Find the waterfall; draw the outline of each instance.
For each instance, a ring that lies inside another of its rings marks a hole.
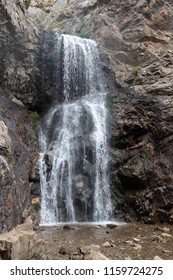
[[[59,50],[61,45],[62,60],[63,90],[64,102],[55,104],[46,115],[40,128],[40,169],[41,191],[41,224],[46,225],[53,225],[64,222],[99,222],[110,221],[112,218],[112,209],[110,188],[107,174],[108,164],[107,122],[106,95],[101,78],[99,67],[99,56],[96,42],[69,35],[62,35],[56,34],[55,54]]]

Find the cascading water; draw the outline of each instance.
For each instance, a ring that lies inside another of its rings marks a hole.
[[[62,35],[57,34],[57,51],[61,44],[63,71],[63,85],[64,103],[56,105],[48,112],[40,128],[40,144],[41,148],[40,159],[41,197],[41,224],[46,225],[50,225],[65,222],[102,222],[112,220],[112,209],[110,189],[107,173],[108,161],[107,129],[106,125],[107,117],[107,113],[105,101],[106,96],[99,71],[99,59],[97,45],[94,41],[90,40],[82,39],[76,36]]]

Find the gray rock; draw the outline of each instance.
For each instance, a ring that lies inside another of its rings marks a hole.
[[[154,256],[153,260],[164,260],[162,258],[156,255],[157,256]]]
[[[125,241],[125,243],[131,246],[135,245],[134,244],[134,242],[129,240],[127,241]]]
[[[26,224],[24,225],[19,226],[12,231],[8,233],[0,235],[0,259],[3,260],[21,260],[28,259],[32,257],[35,250],[38,249],[37,244],[39,248],[42,241],[43,240],[37,240],[36,234],[32,230],[29,225]]]
[[[163,253],[168,254],[172,252],[173,251],[163,249]]]
[[[125,257],[124,260],[132,260],[132,258],[128,256],[129,257]]]
[[[8,133],[8,129],[4,122],[2,121],[0,121],[0,149],[5,149],[9,154],[11,151],[11,141],[10,137]]]
[[[85,255],[85,254],[89,254],[91,251],[98,252],[100,251],[100,245],[96,245],[92,244],[92,245],[85,246],[80,248],[80,252]]]
[[[172,238],[172,235],[164,232],[164,233],[161,234],[162,237],[168,238]]]
[[[109,260],[109,258],[105,256],[105,255],[100,252],[91,250],[89,254],[84,255],[84,260]]]
[[[112,247],[110,243],[108,242],[109,241],[105,242],[102,246],[106,248]]]
[[[165,227],[161,230],[166,233],[170,233],[171,230],[169,229],[171,228]]]
[[[151,240],[153,241],[162,242],[163,242],[163,238],[159,237],[161,236],[154,235],[156,236],[152,236]]]
[[[62,246],[59,251],[59,254],[64,255],[69,254],[69,252],[67,248],[63,246]]]
[[[138,244],[134,244],[133,249],[136,250],[141,250],[142,248],[142,246]]]
[[[141,239],[137,238],[135,238],[133,239],[135,243],[140,243],[141,241]]]
[[[12,183],[12,174],[9,166],[5,158],[1,156],[0,157],[0,183],[1,189],[3,186],[7,186],[7,185]]]

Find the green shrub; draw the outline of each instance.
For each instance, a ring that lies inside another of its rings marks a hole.
[[[35,111],[31,111],[30,114],[31,118],[36,121],[40,119],[40,118],[39,114]]]
[[[160,48],[159,54],[162,55],[163,55],[165,51],[164,48]]]
[[[26,8],[27,9],[28,9],[31,3],[31,0],[25,0],[23,1]]]
[[[132,68],[132,72],[136,74],[140,71],[141,71],[142,67],[138,65],[139,66],[136,66]]]
[[[80,33],[76,33],[75,36],[77,36],[81,38],[89,39],[89,37],[90,37],[88,33],[82,32],[78,32]]]

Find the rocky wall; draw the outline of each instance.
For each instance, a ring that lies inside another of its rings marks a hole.
[[[107,102],[109,109],[110,181],[114,197],[114,207],[116,216],[128,220],[137,219],[147,223],[162,222],[173,223],[173,187],[172,183],[173,173],[173,151],[172,147],[173,137],[172,120],[173,116],[172,103],[173,60],[172,45],[172,16],[173,6],[172,1],[153,0],[107,1],[97,1],[93,0],[83,1],[65,1],[57,0],[49,6],[40,1],[39,5],[35,1],[31,1],[31,5],[27,13],[21,0],[0,0],[0,16],[1,20],[0,31],[0,108],[2,112],[0,119],[0,163],[1,169],[0,180],[1,184],[0,193],[0,231],[7,231],[22,221],[31,206],[29,183],[39,183],[39,178],[35,178],[32,168],[36,158],[34,148],[37,140],[32,140],[33,132],[29,110],[44,111],[55,98],[55,94],[61,96],[61,81],[54,89],[51,67],[54,52],[48,50],[44,44],[44,36],[49,36],[51,49],[51,33],[39,31],[30,21],[29,16],[33,16],[33,20],[41,27],[50,30],[55,29],[61,32],[72,34],[87,38],[93,38],[98,42],[101,52],[103,76],[107,85]],[[47,74],[43,78],[43,73],[47,66]]]
[[[155,0],[105,1],[76,1],[72,0],[66,1],[57,0],[48,12],[37,10],[38,17],[34,19],[37,24],[49,30],[55,29],[62,32],[87,38],[92,38],[97,41],[102,52],[101,59],[108,92],[108,103],[110,114],[109,123],[110,153],[111,157],[110,164],[110,182],[116,198],[114,202],[116,215],[124,217],[128,220],[135,219],[141,220],[146,223],[163,222],[173,223],[173,187],[172,183],[173,173],[173,129],[172,124],[173,112],[172,108],[173,82],[172,23],[172,17],[173,5],[172,1]],[[31,1],[30,17],[35,9]]]
[[[36,43],[38,40],[37,30],[27,18],[25,9],[21,1],[14,0],[10,1],[6,0],[0,0],[0,17],[1,21],[0,26],[0,232],[4,232],[10,230],[18,224],[23,222],[30,212],[31,208],[30,174],[32,171],[32,166],[38,151],[35,128],[35,124],[30,111],[28,110],[34,108],[36,101],[36,86],[33,80],[34,66],[34,54],[36,47]],[[22,102],[29,106],[27,109]]]

